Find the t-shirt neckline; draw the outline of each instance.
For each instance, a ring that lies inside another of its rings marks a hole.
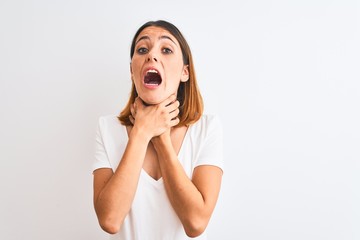
[[[143,175],[145,179],[152,184],[159,185],[159,186],[163,184],[163,178],[162,176],[158,179],[157,180],[150,176],[144,169],[145,168],[141,168],[141,175]],[[192,125],[191,125],[187,127],[185,134],[177,155],[178,159],[179,160],[183,154],[182,154],[185,143],[186,144],[189,133],[192,127]],[[123,129],[127,138],[127,141],[128,143],[129,139],[127,128],[124,124],[123,126]]]

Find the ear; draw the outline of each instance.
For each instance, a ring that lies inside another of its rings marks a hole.
[[[188,65],[184,65],[182,72],[181,79],[180,78],[181,82],[187,82],[189,79],[189,67]]]

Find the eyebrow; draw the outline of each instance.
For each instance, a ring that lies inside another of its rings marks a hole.
[[[169,37],[170,36],[163,35],[158,38],[159,40],[163,39],[167,39],[171,41],[176,45],[177,45],[174,40]],[[135,45],[140,41],[143,40],[150,40],[150,37],[145,35],[145,36],[140,37],[136,42]]]

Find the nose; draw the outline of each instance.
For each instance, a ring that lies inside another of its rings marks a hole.
[[[156,57],[154,55],[150,54],[149,54],[147,58],[147,60],[148,62],[152,60],[156,62],[158,61]]]

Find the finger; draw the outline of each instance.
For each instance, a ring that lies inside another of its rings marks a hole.
[[[178,100],[176,100],[176,101],[167,106],[167,109],[170,114],[172,112],[179,108],[180,104]]]
[[[138,96],[135,100],[134,105],[135,111],[137,111],[137,108],[141,108],[145,106],[144,105],[143,100],[139,97]]]
[[[129,119],[132,124],[134,125],[135,123],[135,118],[134,120],[133,116],[129,115]]]
[[[173,127],[179,124],[180,120],[178,117],[175,118],[170,121],[170,126]]]
[[[170,119],[174,119],[174,118],[178,117],[180,111],[178,108],[176,109],[170,113],[169,114]]]
[[[162,106],[166,107],[172,103],[176,100],[176,96],[177,95],[173,94],[171,95],[161,103],[159,104]]]
[[[136,114],[136,112],[134,104],[133,103],[130,107],[130,111],[133,118],[135,118]]]

